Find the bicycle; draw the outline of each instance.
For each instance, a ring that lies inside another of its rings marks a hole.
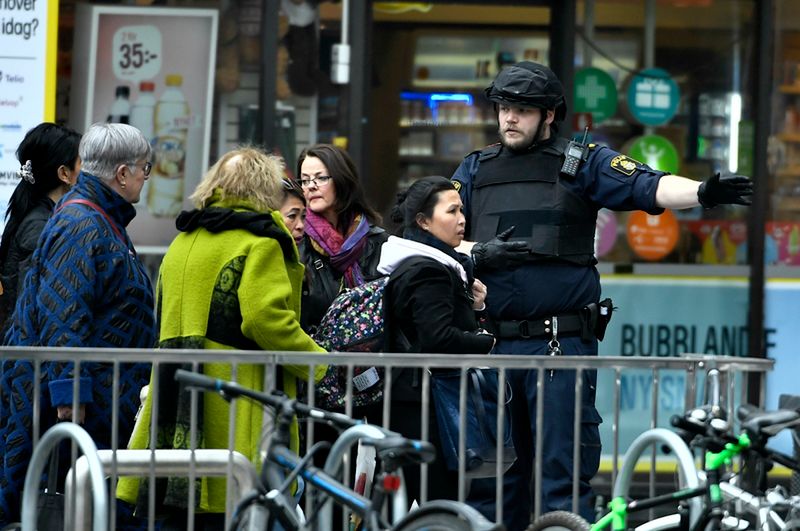
[[[679,504],[677,514],[662,517],[636,528],[641,531],[676,529],[690,531],[728,529],[751,529],[750,522],[741,516],[756,516],[758,530],[787,529],[787,522],[793,522],[800,514],[800,500],[783,496],[778,490],[771,490],[772,497],[755,495],[735,484],[736,474],[724,476],[726,466],[738,455],[762,465],[776,462],[791,469],[800,471],[800,466],[794,459],[765,447],[767,440],[785,428],[800,425],[800,413],[793,410],[781,410],[766,412],[750,406],[741,406],[738,412],[742,425],[742,433],[735,437],[725,433],[728,423],[712,422],[720,418],[706,418],[706,409],[700,408],[691,411],[684,416],[674,416],[671,420],[673,426],[687,433],[695,443],[705,448],[703,481],[701,485],[645,499],[629,501],[623,496],[616,496],[609,504],[610,511],[592,526],[579,516],[563,510],[542,515],[527,530],[534,531],[558,528],[579,531],[597,531],[610,528],[616,531],[627,529],[628,515],[675,502]],[[700,513],[692,515],[686,501],[697,498],[702,500]],[[734,500],[740,503],[738,510],[730,510],[725,503]],[[766,473],[766,465],[760,469]],[[639,438],[651,434],[647,432]],[[785,514],[779,514],[781,508]]]
[[[265,508],[268,514],[265,530],[272,531],[278,522],[286,531],[310,529],[316,524],[314,514],[304,522],[299,518],[286,494],[297,477],[302,477],[307,484],[348,508],[363,521],[361,531],[502,531],[504,526],[490,522],[470,506],[450,500],[434,500],[409,513],[394,525],[389,524],[381,513],[387,497],[402,487],[400,471],[403,466],[431,462],[435,457],[435,448],[428,442],[413,440],[394,434],[382,439],[364,438],[361,443],[373,446],[381,464],[370,498],[364,497],[311,464],[312,451],[302,458],[289,449],[289,428],[295,415],[332,423],[339,426],[354,426],[362,423],[344,415],[315,408],[281,395],[258,392],[235,383],[207,377],[193,372],[178,370],[174,378],[190,388],[216,392],[227,400],[239,397],[250,398],[275,411],[275,429],[268,446],[266,458],[262,466],[260,489],[245,497],[237,506],[230,526],[231,530],[239,529],[244,522],[247,509],[253,505]]]

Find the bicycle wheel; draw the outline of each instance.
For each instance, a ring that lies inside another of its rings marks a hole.
[[[394,531],[471,531],[472,527],[468,522],[457,515],[450,513],[442,512],[444,513],[432,513],[421,515],[417,518],[413,518],[400,524]]]
[[[475,509],[465,504],[449,500],[434,500],[424,504],[419,508],[406,515],[402,520],[392,527],[392,531],[505,531],[503,525],[490,522],[480,513]]]
[[[562,530],[571,531],[589,531],[590,525],[585,519],[578,515],[567,511],[555,511],[541,515],[528,527],[527,531],[541,531],[545,530],[554,531]]]

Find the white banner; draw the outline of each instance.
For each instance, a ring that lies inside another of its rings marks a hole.
[[[8,201],[19,180],[17,173],[20,165],[15,156],[16,149],[27,131],[43,121],[53,121],[55,117],[55,85],[58,0],[0,0],[0,218],[0,232],[3,225]]]

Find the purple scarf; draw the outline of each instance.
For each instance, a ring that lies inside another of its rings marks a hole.
[[[359,214],[354,217],[348,229],[346,238],[342,235],[324,218],[308,209],[306,220],[306,233],[321,250],[330,257],[331,265],[344,276],[346,287],[351,288],[364,284],[364,279],[358,261],[361,256],[367,241],[366,237],[370,228],[366,218],[363,214]]]

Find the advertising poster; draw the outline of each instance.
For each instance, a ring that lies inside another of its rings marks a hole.
[[[3,227],[8,201],[19,181],[18,172],[20,164],[15,155],[16,150],[27,131],[44,121],[53,121],[55,117],[55,90],[58,0],[0,0],[0,214],[0,233]]]
[[[140,251],[150,246],[156,252],[169,244],[177,233],[173,222],[180,211],[191,207],[187,200],[208,167],[217,27],[217,10],[82,5],[78,8],[75,33],[75,58],[84,57],[85,61],[74,65],[70,114],[70,125],[83,132],[94,122],[128,123],[140,129],[150,141],[153,148],[152,171],[137,205],[137,215],[127,229]]]

